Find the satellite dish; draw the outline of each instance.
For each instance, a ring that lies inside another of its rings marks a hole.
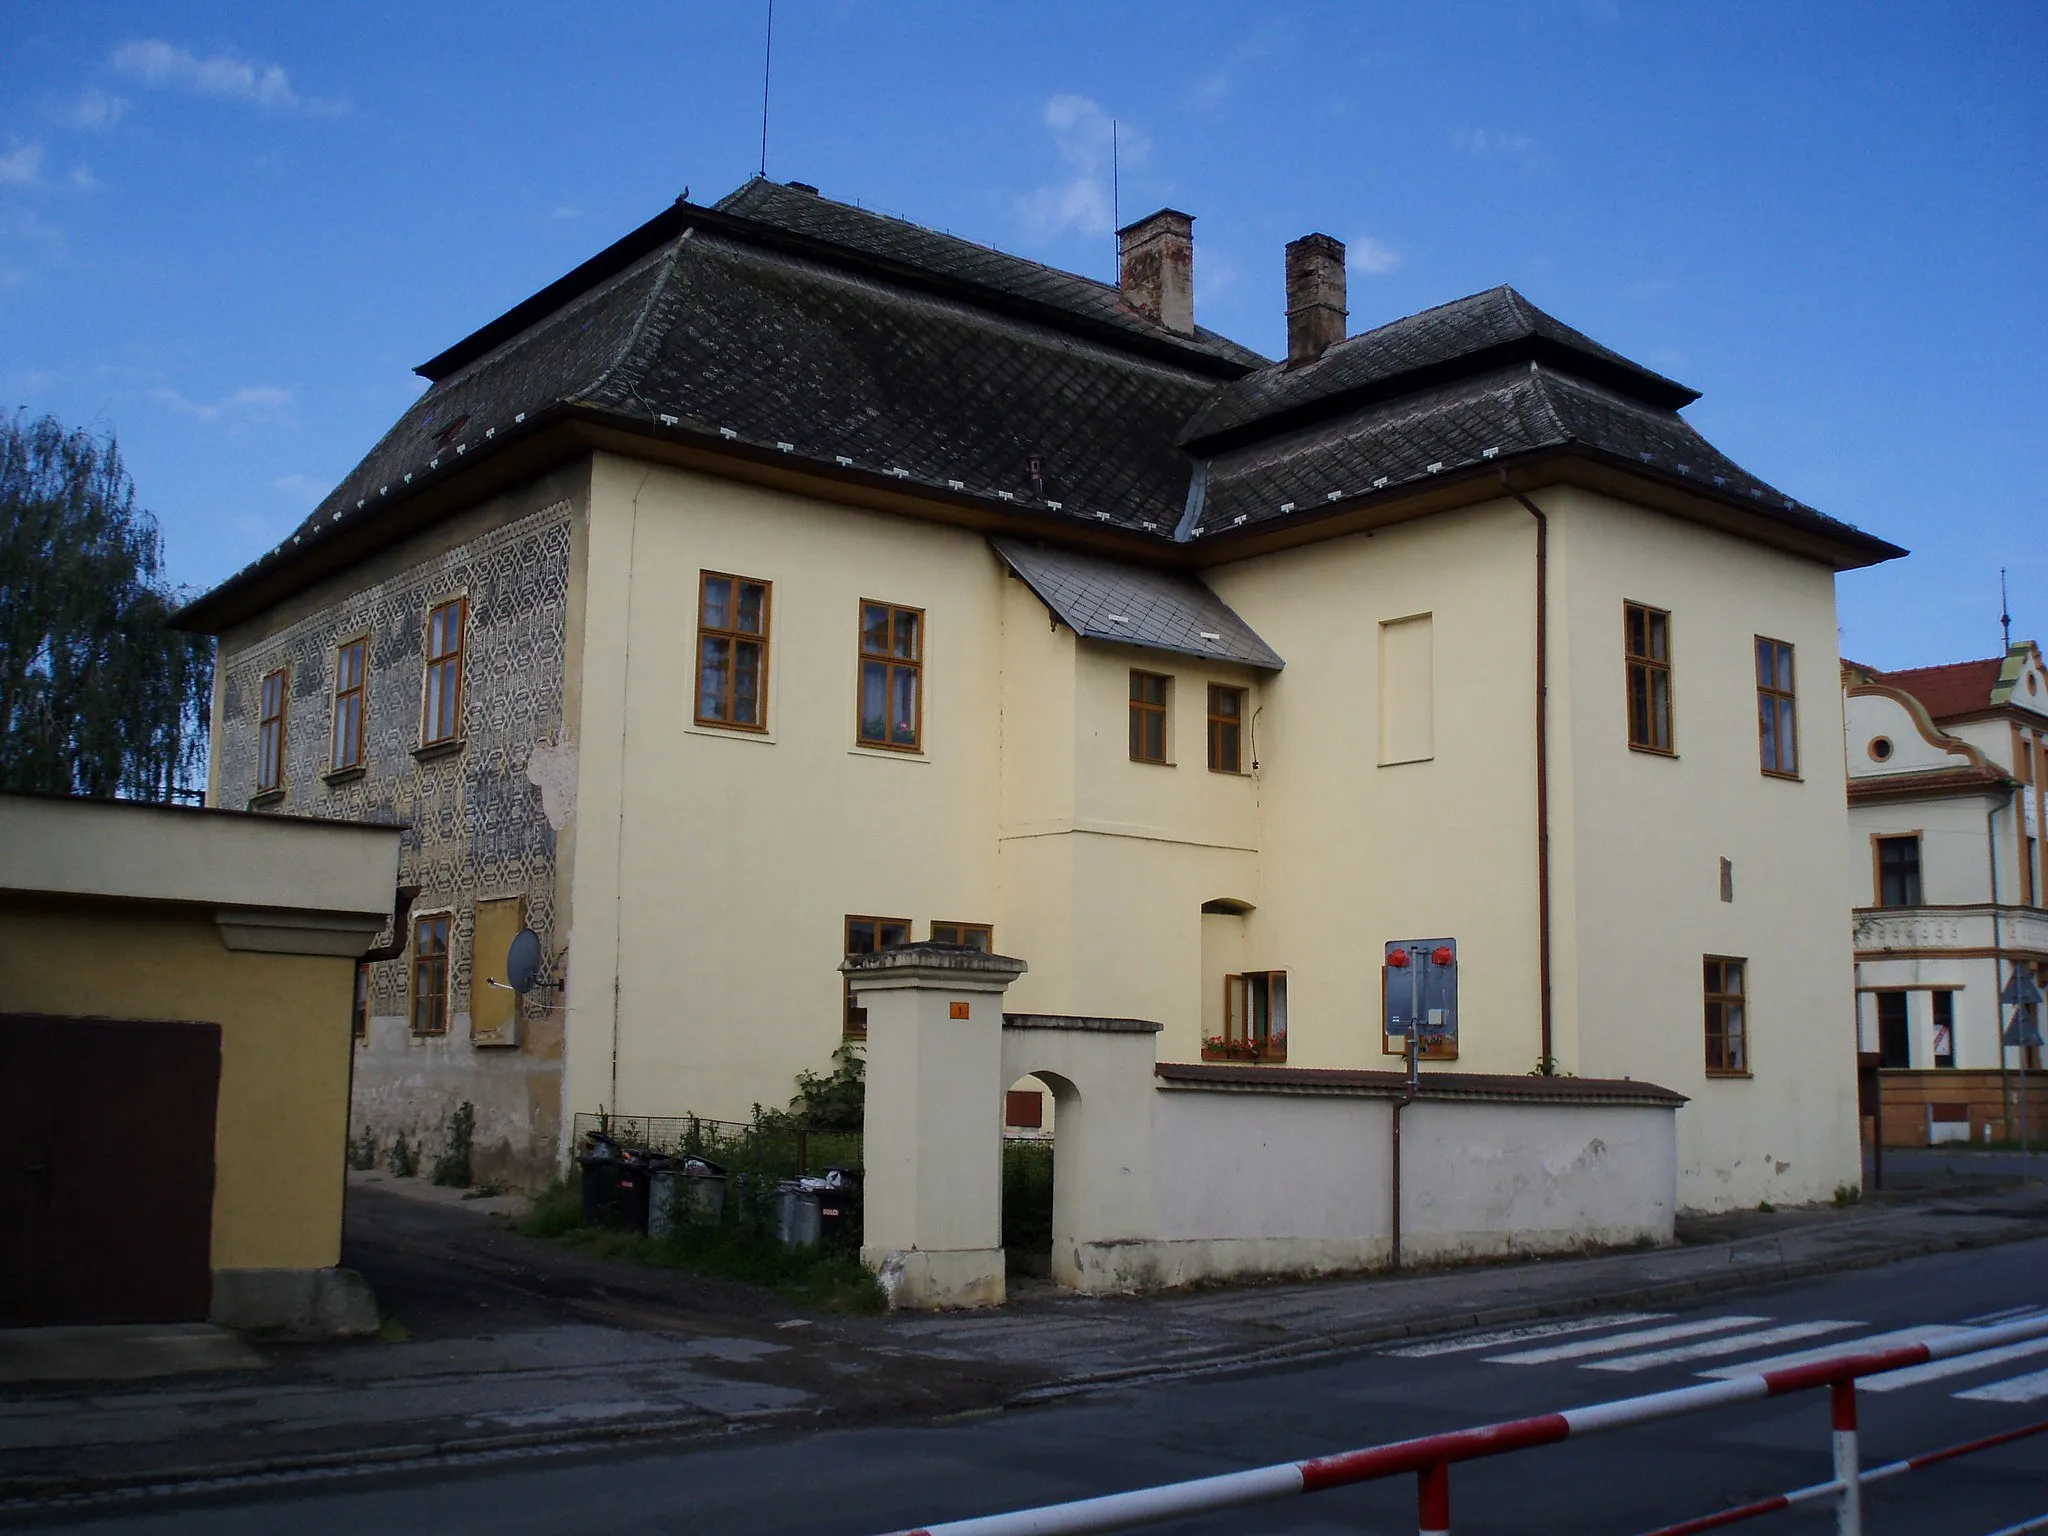
[[[522,995],[532,990],[539,979],[543,964],[543,950],[539,938],[531,929],[522,927],[510,943],[506,959],[507,979],[512,990]]]

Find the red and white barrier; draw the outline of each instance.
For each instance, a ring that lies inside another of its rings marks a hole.
[[[1860,1536],[1860,1488],[1863,1483],[2020,1437],[2026,1430],[1861,1473],[1858,1468],[1854,1380],[2048,1335],[2048,1316],[2003,1325],[1964,1330],[1901,1347],[1840,1356],[1678,1389],[1332,1455],[1077,1501],[915,1528],[893,1536],[1085,1536],[1412,1473],[1418,1476],[1418,1526],[1423,1536],[1449,1532],[1449,1466],[1453,1464],[1735,1404],[1823,1387],[1831,1388],[1836,1475],[1829,1483],[1703,1518],[1712,1523],[1669,1527],[1661,1536],[1710,1529],[1813,1498],[1836,1495],[1840,1536]]]

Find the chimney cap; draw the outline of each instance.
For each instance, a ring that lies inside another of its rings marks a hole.
[[[1170,207],[1163,207],[1115,231],[1120,239],[1138,232],[1159,221],[1166,220],[1178,221],[1182,226],[1191,226],[1195,216]]]

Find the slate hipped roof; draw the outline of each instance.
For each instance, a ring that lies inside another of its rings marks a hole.
[[[1341,341],[1314,363],[1290,370],[1208,330],[1180,336],[1131,307],[1115,287],[757,177],[710,210],[681,202],[420,368],[431,386],[288,540],[184,611],[190,627],[217,630],[289,590],[323,544],[346,532],[358,549],[410,498],[559,420],[590,423],[798,465],[808,472],[884,483],[991,514],[1019,533],[1055,540],[1082,527],[1117,540],[1142,565],[1148,550],[1220,560],[1233,533],[1277,526],[1343,504],[1399,495],[1441,474],[1493,470],[1534,454],[1570,449],[1726,504],[1755,526],[1783,525],[1844,568],[1896,557],[1899,549],[1797,503],[1721,456],[1675,413],[1695,394],[1592,341],[1503,287]]]

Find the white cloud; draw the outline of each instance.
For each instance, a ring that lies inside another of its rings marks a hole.
[[[75,105],[68,117],[73,127],[89,130],[111,129],[126,112],[128,105],[126,99],[92,88],[87,90]]]
[[[1346,244],[1346,266],[1351,271],[1364,276],[1382,275],[1394,270],[1401,264],[1402,258],[1398,252],[1377,238],[1365,234],[1356,238]]]
[[[44,150],[39,143],[18,146],[0,154],[0,185],[19,186],[33,186],[39,181]]]
[[[551,211],[550,217],[555,220],[571,221],[581,218],[581,210],[573,205],[564,204],[555,206]]]
[[[1098,235],[1110,232],[1114,222],[1112,120],[1095,100],[1075,94],[1061,94],[1048,99],[1042,115],[1056,152],[1070,174],[1063,182],[1035,189],[1017,200],[1017,215],[1038,238],[1050,240],[1071,230]],[[1115,128],[1115,162],[1135,167],[1143,164],[1150,154],[1150,138],[1121,122]]]
[[[192,91],[201,95],[245,102],[267,110],[301,111],[318,116],[334,116],[345,110],[344,104],[303,97],[294,90],[284,67],[223,52],[203,58],[163,39],[143,39],[123,44],[110,58],[111,67],[148,85]]]
[[[78,190],[87,191],[97,190],[102,184],[89,167],[81,163],[72,170],[68,178],[72,186]]]
[[[151,397],[159,403],[208,424],[224,421],[232,423],[258,419],[273,419],[284,413],[292,403],[292,392],[285,388],[264,385],[239,387],[223,400],[212,403],[191,400],[175,389],[161,387],[151,390]]]

